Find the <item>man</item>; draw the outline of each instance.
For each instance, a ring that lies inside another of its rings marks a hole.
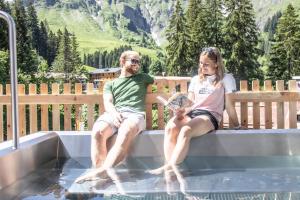
[[[91,151],[92,165],[98,169],[79,178],[75,181],[79,183],[82,182],[97,179],[108,170],[123,160],[128,152],[129,147],[134,139],[141,131],[145,130],[146,125],[145,116],[145,98],[147,86],[153,83],[154,79],[150,76],[143,73],[139,73],[140,65],[140,58],[138,53],[134,51],[124,51],[120,57],[121,74],[118,78],[105,84],[103,94],[105,113],[99,117],[94,124],[92,132]],[[109,151],[107,147],[107,142],[109,138],[115,134],[117,134],[115,143]]]

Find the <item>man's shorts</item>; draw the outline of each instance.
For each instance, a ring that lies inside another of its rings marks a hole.
[[[140,112],[136,112],[136,111],[129,108],[121,108],[117,111],[120,112],[123,118],[123,120],[128,119],[138,125],[138,133],[146,129],[146,125],[145,114]],[[109,113],[108,112],[104,112],[96,121],[94,124],[95,127],[96,125],[102,121],[103,121],[109,124],[111,127],[113,131],[113,133],[117,133],[118,129],[119,128],[115,126],[113,122],[114,120],[113,116]]]

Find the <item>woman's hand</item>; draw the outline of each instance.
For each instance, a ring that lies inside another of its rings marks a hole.
[[[178,108],[180,109],[176,109],[174,113],[177,119],[182,120],[184,118],[185,108]]]

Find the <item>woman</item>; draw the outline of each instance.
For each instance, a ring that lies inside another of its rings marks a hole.
[[[181,108],[175,111],[175,116],[166,124],[164,143],[164,152],[166,163],[163,167],[150,171],[150,173],[158,174],[164,171],[162,170],[172,169],[172,167],[182,162],[185,158],[188,151],[191,138],[203,135],[213,130],[217,130],[223,115],[224,105],[235,127],[240,128],[235,108],[227,94],[236,90],[236,85],[232,75],[224,74],[224,67],[221,55],[218,49],[214,47],[204,48],[200,55],[199,64],[198,75],[192,78],[188,91],[188,98],[194,102],[193,106],[189,108]]]

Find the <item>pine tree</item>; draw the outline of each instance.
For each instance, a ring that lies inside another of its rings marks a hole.
[[[300,71],[300,21],[293,6],[290,3],[285,11],[284,11],[282,16],[279,20],[275,34],[275,42],[272,44],[270,56],[270,63],[267,75],[270,79],[275,80],[290,80],[293,75],[299,75]]]
[[[72,62],[75,68],[80,67],[82,64],[79,52],[78,51],[79,44],[77,43],[77,39],[74,33],[73,33],[71,37],[71,44],[72,48],[71,52]]]
[[[9,73],[10,75],[9,70],[9,56],[8,51],[1,51],[0,49],[0,82],[1,80],[0,84],[5,84],[9,82],[10,80]]]
[[[67,29],[65,27],[63,35],[60,38],[58,51],[54,61],[52,65],[52,70],[57,73],[64,73],[65,75],[65,80],[66,82],[70,80],[69,79],[73,70],[72,62],[71,45],[70,35]]]
[[[84,52],[83,63],[85,65],[87,65],[87,57],[85,53]]]
[[[193,28],[191,27],[194,27],[195,23],[195,19],[196,19],[198,15],[201,2],[201,0],[190,0],[188,6],[186,13],[187,25],[187,26],[189,30]]]
[[[6,21],[5,23],[5,21],[1,19],[0,22],[0,49],[4,50],[8,49],[8,26]],[[10,13],[10,8],[8,4],[6,4],[4,0],[0,0],[0,10],[5,12]]]
[[[221,48],[223,44],[222,24],[223,26],[223,16],[221,12],[223,5],[222,0],[191,0],[186,15],[187,16],[188,32],[190,33],[192,42],[189,46],[191,52],[191,56],[193,60],[194,71],[196,71],[198,67],[199,58],[199,54],[202,48],[212,46]]]
[[[275,32],[279,19],[282,15],[281,11],[279,11],[275,13],[272,17],[273,18],[268,18],[268,19],[265,25],[264,26],[263,31],[265,32],[269,32],[269,37],[270,38],[274,38],[270,36],[272,36],[276,33]]]
[[[255,22],[255,18],[252,3],[248,0],[226,0],[226,11],[228,15],[225,20],[224,27],[224,57],[226,60],[226,66],[227,70],[235,76],[238,80],[250,80],[254,78],[262,79],[263,74],[260,68],[258,61],[258,57],[260,53],[259,49],[257,48],[258,44],[258,31]]]
[[[58,37],[56,37],[56,35],[50,30],[48,37],[47,44],[46,43],[47,49],[47,59],[46,59],[49,66],[51,66],[54,60],[57,53],[58,47]]]
[[[158,75],[162,75],[163,69],[162,64],[160,60],[156,60],[150,65],[149,70],[150,74],[155,76]]]
[[[176,3],[175,10],[170,20],[170,23],[167,29],[166,33],[166,37],[169,43],[166,48],[167,56],[168,75],[178,75],[182,76],[190,74],[192,60],[189,56],[189,50],[187,47],[188,44],[190,44],[190,35],[186,31],[187,29],[186,22],[183,11],[181,5],[181,1],[177,0]]]
[[[61,41],[62,41],[63,34],[61,30],[59,28],[56,35],[57,35],[57,50],[59,48],[60,42]]]
[[[77,80],[78,82],[78,77],[83,75],[85,72],[84,68],[81,61],[80,55],[78,51],[78,46],[77,39],[74,33],[73,34],[71,38],[71,53],[72,69],[72,73],[71,71],[72,76],[72,80],[76,81]]]
[[[103,61],[102,63],[103,57],[101,53],[102,52],[99,52],[99,63],[98,68],[103,68],[103,63],[102,65]]]
[[[197,71],[199,59],[199,52],[200,54],[202,48],[208,46],[207,43],[208,34],[210,34],[210,31],[206,31],[209,30],[210,24],[209,26],[210,20],[206,18],[208,17],[207,12],[207,8],[205,8],[201,1],[198,7],[198,11],[197,16],[193,19],[190,20],[194,20],[194,23],[190,30],[191,34],[191,38],[192,42],[191,47],[191,51],[193,62],[193,71]]]
[[[39,37],[37,50],[40,56],[41,56],[47,60],[47,64],[48,62],[48,31],[46,27],[44,22],[42,21],[41,20],[40,25]]]
[[[102,53],[103,57],[102,64],[103,68],[106,68],[108,66],[106,65],[107,59],[107,51],[105,51]]]
[[[191,62],[192,68],[196,69],[198,65],[199,46],[202,46],[201,41],[198,37],[198,27],[197,22],[196,20],[199,15],[201,15],[202,9],[201,0],[190,0],[188,6],[186,13],[187,27],[187,32],[190,36],[191,39],[189,44],[187,44],[187,45],[189,52],[189,56],[191,57],[192,63]]]
[[[71,74],[74,70],[72,63],[73,59],[72,58],[72,53],[71,40],[69,31],[65,28],[64,31],[62,43],[63,43],[63,47],[64,53],[63,51],[64,57],[64,68],[63,68],[65,73],[66,73],[68,79]]]
[[[41,46],[40,43],[40,37],[41,39],[39,24],[36,11],[34,5],[32,1],[27,8],[28,18],[28,31],[31,38],[32,43],[32,47],[36,49],[39,55],[40,55],[40,51],[39,47]]]
[[[206,45],[208,46],[212,46],[216,47],[221,48],[224,42],[223,41],[222,29],[223,23],[223,14],[221,13],[223,6],[222,0],[206,0],[206,4],[205,2],[206,8],[206,14],[205,19],[209,22],[206,30],[208,38],[206,38]]]
[[[29,37],[28,30],[28,25],[27,21],[28,17],[24,7],[21,0],[16,0],[14,4],[13,11],[16,25],[17,33],[17,57],[18,67],[21,73],[30,74],[34,74],[37,70],[37,56],[34,51],[33,51],[31,38]],[[20,76],[23,77],[25,76]]]
[[[143,55],[140,62],[140,66],[143,73],[148,73],[149,71],[149,67],[151,64],[151,58],[149,56],[145,55]]]

